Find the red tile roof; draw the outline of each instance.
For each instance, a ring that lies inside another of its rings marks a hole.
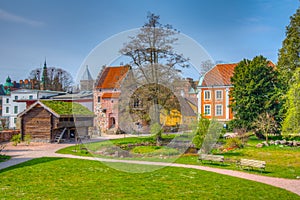
[[[218,64],[205,74],[204,77],[203,81],[201,85],[202,87],[209,86],[218,86],[231,85],[231,83],[230,79],[233,75],[234,69],[237,65],[237,63],[233,63],[235,64]]]
[[[231,85],[231,80],[230,80],[234,73],[234,68],[239,64],[237,63],[234,63],[230,64],[218,64],[205,74],[201,85],[202,87],[213,86],[227,86]],[[270,61],[268,61],[268,66],[276,67],[274,63]]]
[[[120,87],[120,83],[126,75],[129,69],[129,66],[120,66],[116,67],[106,67],[102,72],[96,84],[96,89],[111,89],[118,88]]]
[[[119,92],[113,93],[105,92],[107,93],[103,93],[102,98],[119,98],[120,94]]]

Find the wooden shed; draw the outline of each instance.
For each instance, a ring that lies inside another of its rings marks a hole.
[[[58,142],[63,139],[70,140],[74,139],[75,140],[79,137],[88,136],[88,131],[89,127],[93,127],[93,122],[94,114],[89,110],[85,107],[77,103],[69,102],[58,101],[48,100],[43,100],[36,102],[24,111],[17,116],[21,119],[21,129],[22,139],[26,134],[31,135],[32,140],[36,141],[49,142]]]

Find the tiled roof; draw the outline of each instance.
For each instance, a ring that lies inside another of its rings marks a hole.
[[[198,86],[202,87],[211,86],[216,86],[231,85],[231,83],[230,79],[233,75],[234,69],[237,65],[237,63],[233,63],[235,64],[218,64],[205,74],[202,83],[198,83],[201,84]]]
[[[120,81],[122,81],[129,69],[129,66],[120,66],[116,67],[106,67],[102,72],[96,84],[96,89],[108,89],[119,88],[120,86]]]
[[[115,93],[111,93],[108,92],[104,93],[103,92],[102,98],[119,98],[120,94],[119,92]]]

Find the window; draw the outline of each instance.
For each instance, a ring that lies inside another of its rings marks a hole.
[[[211,105],[204,105],[204,115],[209,116],[211,115]]]
[[[17,120],[17,118],[14,118],[14,124],[16,124]]]
[[[134,103],[133,107],[136,108],[142,107],[141,106],[141,102],[137,97],[135,100],[134,98]]]
[[[9,113],[9,107],[6,107],[6,113]]]
[[[9,98],[6,98],[6,103],[9,103]]]
[[[14,106],[14,114],[18,114],[18,106]]]
[[[221,90],[217,90],[216,93],[216,99],[219,100],[223,99],[223,91]]]
[[[204,99],[206,100],[210,100],[211,98],[211,92],[209,90],[205,90],[204,93]]]
[[[217,104],[219,105],[216,105],[215,115],[218,116],[222,116],[223,114],[223,106],[221,104]]]
[[[29,99],[32,100],[33,99],[33,95],[29,95]]]
[[[99,95],[98,97],[98,103],[102,102],[101,101],[101,97]]]
[[[18,96],[15,96],[15,100],[18,100]]]

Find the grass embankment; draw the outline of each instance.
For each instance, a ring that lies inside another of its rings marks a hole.
[[[168,149],[164,149],[165,154],[162,156],[154,156],[155,153],[145,154],[140,154],[143,155],[129,158],[115,158],[118,159],[125,159],[142,160],[166,162],[172,162],[197,165],[204,165],[214,167],[237,170],[269,176],[287,178],[295,179],[298,176],[300,176],[300,148],[290,147],[272,146],[260,148],[256,148],[255,145],[261,141],[253,137],[249,139],[249,140],[245,148],[235,150],[223,153],[217,153],[225,156],[225,165],[221,165],[217,163],[212,164],[208,163],[201,164],[198,160],[198,156],[193,154],[189,155],[174,156],[174,154],[171,154],[172,150]],[[110,146],[114,146],[115,145],[123,147],[132,146],[132,144],[143,143],[150,144],[149,147],[135,147],[136,151],[140,150],[145,152],[150,151],[156,152],[158,150],[150,145],[155,143],[154,139],[150,137],[142,137],[138,138],[125,138],[89,144],[85,146],[92,152],[97,152],[97,150]],[[263,160],[267,162],[266,170],[262,172],[259,170],[245,170],[237,168],[235,162],[242,158],[261,160]],[[99,154],[89,153],[85,151],[81,151],[73,152],[76,147],[72,146],[58,151],[58,153],[79,155],[82,156],[94,156],[108,158],[113,158],[110,156],[106,156]],[[170,140],[175,136],[170,135],[164,140],[168,141]],[[134,153],[134,149],[130,150]],[[169,153],[172,156],[168,156]]]
[[[99,162],[86,160],[54,158],[38,158],[0,171],[1,178],[0,181],[1,199],[295,199],[300,199],[297,195],[282,189],[251,181],[204,171],[182,168],[167,167],[148,173],[129,173],[118,171]],[[115,165],[124,165],[123,167],[140,169],[140,171],[153,166],[135,165],[129,164],[115,163]]]

